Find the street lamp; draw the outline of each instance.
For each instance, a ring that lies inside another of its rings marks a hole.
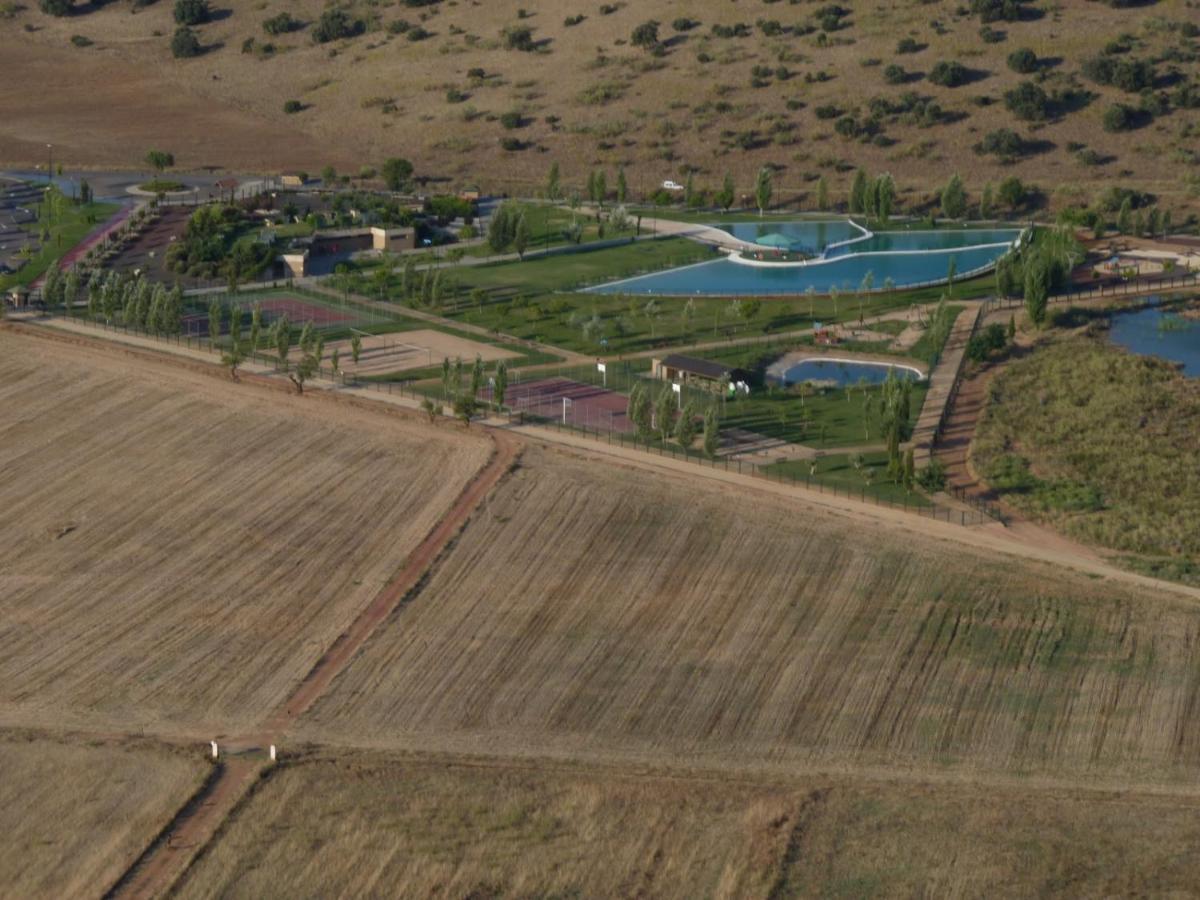
[[[52,183],[53,176],[52,157],[52,149],[53,145],[47,142],[48,158],[48,165],[47,170],[48,184]]]

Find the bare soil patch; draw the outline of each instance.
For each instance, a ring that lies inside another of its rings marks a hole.
[[[361,352],[358,364],[353,361],[350,339],[325,344],[325,361],[332,365],[332,354],[336,348],[339,355],[339,367],[345,372],[362,376],[381,375],[439,365],[443,359],[461,359],[468,363],[478,356],[486,362],[512,358],[517,354],[500,347],[431,329],[416,330],[361,336]]]

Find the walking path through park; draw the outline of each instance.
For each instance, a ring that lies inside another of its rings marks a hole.
[[[961,367],[969,338],[982,311],[982,304],[972,301],[958,316],[947,339],[938,363],[930,377],[930,385],[917,423],[913,432],[914,462],[918,469],[928,465],[936,435]]]

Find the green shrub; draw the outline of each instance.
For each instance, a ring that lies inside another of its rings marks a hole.
[[[1038,70],[1040,64],[1036,53],[1028,48],[1020,48],[1007,55],[1007,66],[1014,71],[1023,74],[1029,74]]]
[[[302,23],[287,12],[282,12],[267,19],[262,23],[262,27],[265,32],[270,35],[275,36],[291,32],[300,28]]]
[[[203,51],[197,35],[193,29],[185,25],[176,29],[171,41],[171,48],[174,58],[191,58],[200,55]]]
[[[1132,108],[1124,104],[1117,103],[1109,106],[1103,114],[1103,126],[1105,131],[1112,132],[1120,132],[1133,129],[1135,121],[1135,114]]]
[[[1024,81],[1004,94],[1006,107],[1018,118],[1028,121],[1039,121],[1048,117],[1050,105],[1049,97],[1041,87],[1032,81]]]
[[[361,19],[353,18],[344,10],[336,8],[324,10],[312,31],[312,39],[314,43],[327,43],[332,41],[350,38],[363,33],[366,29],[366,23]]]
[[[73,11],[73,0],[39,0],[39,9],[45,14],[57,17],[64,17],[70,15]]]
[[[301,112],[304,108],[303,104],[299,100],[293,99],[289,99],[283,105],[283,112],[286,114],[295,114]]]
[[[967,68],[957,61],[940,61],[933,66],[928,76],[930,81],[941,86],[953,88],[966,84],[969,80],[970,74]]]
[[[211,17],[211,10],[207,0],[176,0],[174,7],[174,19],[179,25],[194,26],[208,22]]]

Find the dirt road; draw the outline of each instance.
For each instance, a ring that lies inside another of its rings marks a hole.
[[[151,898],[165,895],[258,779],[268,762],[264,752],[268,745],[277,744],[297,718],[320,697],[373,633],[400,605],[516,460],[522,443],[509,433],[491,432],[496,449],[488,463],[467,486],[443,518],[408,558],[394,579],[367,606],[321,658],[310,673],[264,723],[259,734],[229,742],[224,753],[229,758],[106,896],[124,898]]]

